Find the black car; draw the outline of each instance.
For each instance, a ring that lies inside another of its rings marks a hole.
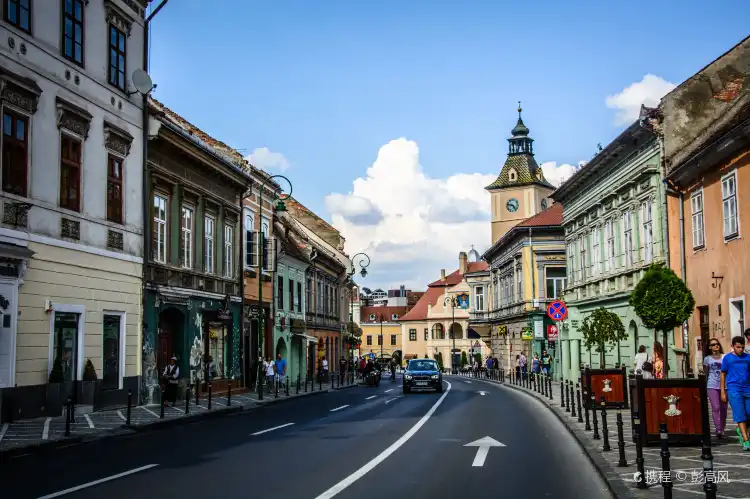
[[[406,394],[414,390],[434,390],[439,393],[443,391],[442,376],[436,361],[431,359],[413,359],[408,362],[407,367],[403,377],[403,393]]]

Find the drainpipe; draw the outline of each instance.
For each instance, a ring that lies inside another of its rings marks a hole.
[[[529,237],[530,259],[531,286],[532,288],[532,310],[536,308],[534,303],[536,299],[537,293],[535,279],[535,263],[532,236],[532,229],[533,228],[529,227]],[[530,348],[529,356],[533,356],[533,348]],[[533,345],[535,340],[532,338],[530,345]],[[533,325],[532,325],[532,335],[534,334]],[[532,311],[532,323],[533,324],[533,318],[534,316]],[[522,344],[523,346],[523,339]]]
[[[237,262],[240,296],[240,342],[239,347],[242,354],[242,360],[240,366],[240,376],[242,381],[246,381],[248,389],[251,382],[249,373],[244,372],[245,363],[244,362],[245,357],[251,353],[244,350],[245,324],[245,253],[244,234],[245,230],[244,223],[244,202],[252,193],[252,183],[246,184],[246,191],[240,196],[239,205],[239,235],[240,250],[237,252],[238,256]],[[252,368],[252,364],[248,367]]]
[[[687,286],[685,245],[684,220],[684,194],[673,187],[668,180],[664,179],[665,193],[665,202],[668,195],[672,195],[678,197],[679,207],[679,236],[680,258],[680,277]],[[690,359],[690,339],[685,337],[683,332],[683,337],[685,352],[685,359],[684,374],[687,375],[689,359]]]

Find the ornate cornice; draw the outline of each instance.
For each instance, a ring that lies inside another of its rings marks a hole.
[[[17,75],[4,68],[0,68],[0,101],[13,105],[31,114],[35,113],[37,109],[39,100],[42,90],[34,80]]]
[[[105,0],[105,18],[108,24],[111,24],[130,36],[133,22],[133,19],[125,13],[122,10],[109,0]]]
[[[64,128],[86,139],[88,136],[92,115],[85,110],[65,100],[58,96],[56,99],[56,105],[57,125],[59,129]]]
[[[132,144],[133,138],[128,132],[112,124],[105,121],[104,124],[104,143],[106,148],[120,155],[125,157],[129,155],[130,149]]]

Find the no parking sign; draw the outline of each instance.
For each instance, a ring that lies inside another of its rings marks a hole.
[[[549,318],[556,321],[560,321],[565,319],[568,315],[568,311],[565,303],[560,300],[555,300],[548,305],[547,310],[547,314]]]

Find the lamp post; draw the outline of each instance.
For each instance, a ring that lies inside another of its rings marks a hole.
[[[452,320],[450,328],[449,333],[453,341],[452,351],[451,352],[452,368],[455,372],[456,368],[456,364],[460,363],[460,358],[457,363],[455,359],[456,352],[455,333],[454,329],[455,321],[455,309],[457,305],[457,300],[455,296],[446,296],[444,300],[444,305],[450,305],[452,313]]]
[[[355,259],[359,256],[364,257],[359,260],[360,274],[364,279],[368,273],[366,269],[370,263],[370,257],[365,252],[359,252],[349,259],[352,265],[351,269],[347,274],[347,279],[353,283],[353,277],[356,273]],[[354,288],[349,289],[350,309],[349,334],[350,353],[350,357],[353,358],[353,347],[352,343],[354,320],[353,310],[354,292]]]
[[[266,177],[260,186],[259,193],[258,212],[257,214],[259,227],[258,236],[258,271],[257,275],[258,287],[258,304],[259,310],[258,319],[258,348],[257,352],[258,360],[257,378],[258,386],[258,396],[259,400],[263,400],[262,369],[262,352],[264,340],[264,316],[262,304],[263,281],[262,276],[263,268],[265,264],[264,251],[265,242],[262,227],[262,213],[263,193],[266,183],[275,178],[279,178],[285,180],[289,185],[289,192],[285,194],[279,194],[276,200],[276,204],[273,208],[274,212],[285,212],[286,208],[284,203],[291,195],[293,187],[289,179],[282,175],[274,175]]]
[[[383,360],[383,347],[384,343],[383,328],[383,321],[384,317],[382,313],[380,315],[379,313],[380,323],[380,329],[379,340],[381,353],[380,358],[381,363]]]

